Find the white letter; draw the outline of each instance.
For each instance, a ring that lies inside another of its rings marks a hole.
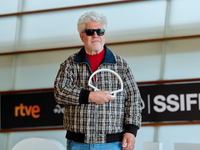
[[[180,97],[180,109],[181,111],[185,111],[185,101],[184,94],[181,94]]]
[[[154,106],[154,110],[157,112],[161,112],[160,113],[165,111],[166,109],[166,104],[163,102],[162,101],[165,101],[165,97],[162,95],[157,95],[154,99],[154,103],[162,107],[160,109],[158,106]],[[161,101],[158,100],[160,99]]]
[[[177,102],[175,102],[180,99],[179,98],[177,95],[173,94],[169,95],[167,98],[167,102],[171,105],[167,105],[167,109],[172,112],[174,112],[178,110],[179,108],[179,103]],[[177,100],[175,101],[172,100]],[[173,106],[175,107],[172,107]]]
[[[187,111],[191,111],[191,104],[197,104],[197,101],[196,100],[192,100],[192,98],[197,98],[197,94],[188,94],[186,95],[187,107]]]

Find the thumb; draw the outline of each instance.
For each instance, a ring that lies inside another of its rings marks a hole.
[[[110,94],[112,92],[110,91],[104,91],[105,94]]]
[[[122,147],[126,147],[127,145],[127,139],[125,138],[123,138],[122,143]]]

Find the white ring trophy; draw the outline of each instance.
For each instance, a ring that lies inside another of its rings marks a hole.
[[[109,95],[110,96],[115,98],[116,94],[116,93],[124,91],[123,90],[123,83],[121,78],[115,71],[108,69],[100,69],[98,70],[97,70],[93,73],[92,74],[89,79],[88,83],[88,87],[89,86],[95,90],[93,91],[99,91],[99,89],[91,84],[91,80],[95,74],[99,73],[100,72],[106,72],[104,71],[109,72],[113,74],[117,77],[120,82],[121,86],[121,88],[117,90],[111,92]]]

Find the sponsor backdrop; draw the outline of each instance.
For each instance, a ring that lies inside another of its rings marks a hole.
[[[200,83],[186,83],[184,84],[178,84],[156,85],[151,85],[139,86],[140,91],[143,99],[142,103],[143,113],[142,112],[143,119],[143,123],[156,122],[169,122],[192,121],[200,121]],[[63,123],[62,117],[63,119],[64,106],[56,103],[54,98],[53,91],[48,92],[44,92],[28,93],[18,94],[0,95],[1,108],[1,129],[31,128],[42,127],[46,128],[49,127],[61,127]]]
[[[22,128],[43,127],[49,127],[62,126],[62,122],[63,112],[62,106],[57,104],[54,99],[54,95],[52,90],[51,92],[35,93],[13,94],[5,95],[1,95],[1,129]]]
[[[187,84],[176,84],[160,85],[140,86],[140,91],[144,102],[143,105],[143,112],[142,114],[144,123],[153,122],[165,122],[196,121],[200,121],[200,83],[189,83]]]

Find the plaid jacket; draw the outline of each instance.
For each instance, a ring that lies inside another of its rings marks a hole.
[[[88,80],[92,73],[92,71],[84,49],[84,47],[77,53],[71,56],[61,64],[54,85],[54,91],[55,99],[57,102],[65,105],[64,120],[64,126],[67,131],[67,138],[78,142],[93,143],[101,143],[121,141],[123,136],[123,132],[128,132],[133,133],[135,136],[137,132],[141,125],[141,98],[139,90],[130,69],[128,65],[124,59],[117,55],[112,53],[105,45],[105,56],[103,60],[98,69],[106,68],[117,72],[123,81],[123,92],[117,93],[115,100],[99,105],[92,103],[88,103],[88,98],[89,94],[93,89],[88,86]],[[98,89],[103,90],[107,90],[112,91],[116,90],[120,88],[120,82],[115,76],[108,72],[99,72],[96,76],[96,83],[93,83]]]

